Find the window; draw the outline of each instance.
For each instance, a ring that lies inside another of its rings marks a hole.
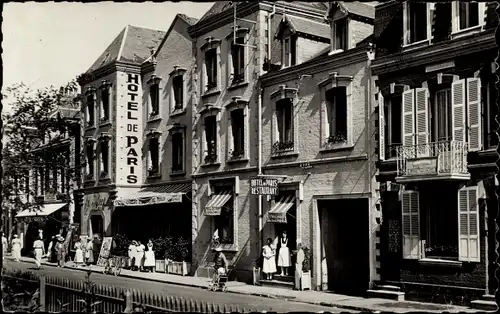
[[[427,3],[419,2],[414,2],[406,1],[404,7],[406,11],[405,20],[406,18],[406,23],[404,32],[405,38],[405,44],[410,44],[422,41],[427,39],[428,35],[428,28],[427,18],[428,12]]]
[[[176,133],[172,134],[172,172],[182,172],[184,169],[184,143],[183,134],[181,133]]]
[[[150,166],[148,170],[148,175],[150,176],[159,174],[159,139],[155,137],[153,137],[149,139],[149,146],[150,162]]]
[[[347,102],[346,87],[337,87],[329,89],[326,93],[327,104],[328,128],[328,137],[327,139],[328,143],[347,143]]]
[[[434,125],[434,130],[432,133],[432,137],[434,141],[448,141],[452,139],[452,135],[451,114],[452,110],[451,105],[451,89],[444,89],[436,92],[434,100],[434,107],[433,114],[431,120],[432,125]]]
[[[496,101],[498,97],[498,93],[495,84],[495,79],[490,79],[487,86],[485,93],[487,100],[486,104],[487,108],[483,111],[487,113],[487,119],[485,124],[486,128],[485,133],[487,137],[485,143],[487,143],[487,148],[496,148],[499,142],[498,137],[496,131],[498,124],[496,121],[496,117],[498,113],[498,108],[496,104]]]
[[[344,51],[348,49],[347,34],[347,18],[343,18],[334,22],[335,42],[334,40],[335,45],[334,50],[344,50]]]
[[[101,165],[100,179],[110,178],[109,177],[109,141],[107,140],[101,140],[100,145]]]
[[[279,135],[278,139],[280,144],[285,146],[289,145],[293,148],[294,137],[293,120],[293,103],[292,99],[287,98],[278,101],[276,105],[278,133]]]
[[[86,156],[87,172],[85,178],[85,180],[93,180],[94,172],[94,152],[93,143],[87,143],[86,146]]]
[[[245,64],[245,37],[239,37],[235,39],[236,43],[231,42],[231,53],[233,69],[233,77],[232,84],[242,83],[246,79],[244,78]]]
[[[234,204],[234,196],[231,197],[225,204],[221,209],[220,215],[214,217],[214,224],[215,230],[214,234],[217,234],[219,238],[220,244],[234,244],[234,208],[233,210]]]
[[[155,83],[149,86],[150,102],[150,116],[154,116],[159,114],[159,83]]]
[[[296,42],[294,37],[288,37],[283,40],[283,63],[284,67],[287,67],[292,66],[296,64]]]
[[[461,30],[473,27],[479,25],[479,3],[475,2],[459,2],[459,29]]]
[[[216,116],[209,116],[204,118],[205,127],[205,131],[206,149],[207,147],[205,158],[205,163],[214,163],[217,159],[217,127]]]
[[[230,159],[237,159],[243,157],[245,152],[244,145],[245,139],[244,128],[245,124],[244,113],[244,109],[236,109],[231,112],[231,121],[233,144],[232,150],[230,153]]]
[[[217,88],[217,49],[215,48],[211,48],[205,52],[205,63],[207,76],[206,89],[208,91]]]
[[[394,95],[388,99],[386,110],[387,109],[385,116],[389,118],[387,118],[386,131],[387,136],[386,137],[386,146],[387,158],[396,157],[396,147],[402,145],[401,132],[402,128],[401,121],[402,114],[401,99],[401,95]]]
[[[86,106],[87,110],[87,126],[89,127],[94,125],[95,120],[94,113],[95,115],[94,109],[95,111],[94,102],[94,96],[95,95],[91,94],[87,96]]]
[[[101,115],[101,121],[107,121],[109,120],[110,100],[110,94],[109,89],[106,88],[101,91],[101,110],[102,108]]]
[[[172,82],[173,86],[174,98],[175,103],[174,106],[174,110],[178,109],[182,109],[183,107],[184,99],[183,101],[184,86],[183,75],[179,75],[174,77]]]

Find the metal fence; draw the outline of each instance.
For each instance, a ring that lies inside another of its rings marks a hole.
[[[83,312],[89,311],[106,313],[139,311],[184,312],[212,313],[217,312],[223,313],[256,311],[255,309],[242,307],[235,305],[217,304],[213,302],[207,302],[142,291],[134,289],[130,290],[107,285],[94,284],[89,280],[72,281],[65,278],[55,277],[37,274],[30,272],[18,272],[4,270],[3,275],[4,284],[15,285],[19,287],[31,287],[24,296],[22,302],[17,303],[27,306],[34,294],[39,293],[37,310],[53,312],[64,312],[68,311]]]

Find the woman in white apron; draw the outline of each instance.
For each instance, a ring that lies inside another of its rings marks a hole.
[[[290,267],[290,252],[288,246],[288,240],[286,231],[284,231],[280,240],[280,246],[278,256],[278,266],[282,268],[281,269],[280,276],[287,276],[288,274],[288,267]]]
[[[147,249],[145,253],[144,268],[147,269],[148,272],[153,271],[154,271],[155,263],[155,254],[153,250],[153,244],[151,240],[149,240],[147,245]]]
[[[134,239],[130,244],[128,248],[129,266],[133,271],[134,267],[136,251],[137,242]]]
[[[11,248],[12,256],[16,262],[20,262],[21,254],[21,241],[18,236],[19,235],[15,234],[11,244]]]
[[[135,266],[139,269],[137,270],[142,271],[143,267],[143,261],[144,257],[145,247],[140,241],[138,241],[138,245],[136,247]]]
[[[75,256],[74,260],[75,264],[79,265],[83,264],[84,260],[82,246],[81,238],[79,238],[75,244],[74,246],[75,248]]]
[[[272,242],[273,242],[271,238],[267,238],[267,243],[268,244],[263,247],[263,258],[264,256],[263,265],[263,270],[262,270],[266,275],[268,280],[272,280],[272,275],[277,271],[276,267],[275,252],[274,246]]]

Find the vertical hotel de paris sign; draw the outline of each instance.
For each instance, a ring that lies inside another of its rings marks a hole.
[[[137,185],[142,183],[142,168],[141,164],[142,154],[142,113],[142,95],[141,78],[139,74],[118,72],[118,83],[117,116],[117,139],[116,143],[117,147],[116,162],[116,179],[117,185],[125,186],[128,185]]]

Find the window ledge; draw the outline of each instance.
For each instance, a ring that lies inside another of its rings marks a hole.
[[[451,33],[451,39],[454,39],[477,33],[483,30],[483,25],[478,25],[476,26],[470,27],[465,29],[459,30],[456,31]]]
[[[429,38],[424,40],[413,43],[403,45],[402,50],[404,52],[417,49],[429,46],[430,42]]]
[[[159,121],[163,119],[158,115],[154,115],[156,116],[150,117],[148,118],[147,123],[148,123]]]
[[[249,158],[231,158],[227,160],[227,163],[230,164],[244,163],[248,163],[249,162]]]
[[[458,261],[450,260],[439,259],[429,258],[418,259],[419,264],[423,265],[436,266],[441,266],[456,267],[460,267],[462,266],[462,262]]]
[[[346,150],[350,150],[354,148],[354,145],[352,144],[326,144],[328,145],[324,145],[322,149],[320,149],[320,152],[325,153],[340,151]]]
[[[272,154],[271,157],[273,159],[282,158],[284,157],[299,156],[299,152],[297,151],[285,151],[281,152],[277,152]]]
[[[207,91],[200,96],[203,98],[211,96],[217,95],[221,93],[220,89],[216,88],[218,89],[212,90]]]
[[[222,164],[219,162],[214,162],[212,163],[203,163],[202,162],[201,167],[218,167]]]
[[[110,126],[112,125],[111,121],[107,120],[106,120],[102,122],[101,122],[99,126],[101,127]]]
[[[186,113],[186,107],[182,107],[184,108],[175,109],[170,113],[170,117],[173,117],[182,115]]]
[[[180,176],[184,176],[186,175],[186,171],[182,170],[174,170],[176,171],[172,171],[170,174],[171,177]]]
[[[148,174],[147,179],[156,179],[161,178],[161,174],[154,174],[153,175],[149,175]]]
[[[238,252],[238,248],[236,244],[219,244],[221,245],[217,246],[221,248],[223,252]],[[215,251],[216,247],[214,246],[212,246],[211,250],[214,251]]]
[[[227,90],[232,90],[245,87],[249,85],[250,84],[246,81],[242,82],[238,82],[240,83],[231,84],[228,88],[227,86]]]

